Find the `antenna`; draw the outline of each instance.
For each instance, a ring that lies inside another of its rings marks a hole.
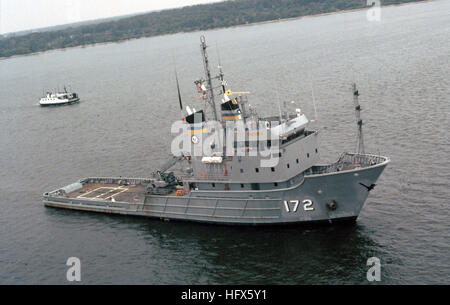
[[[209,103],[212,107],[214,115],[215,121],[218,121],[217,111],[216,108],[212,83],[211,75],[209,67],[209,63],[207,53],[206,51],[207,47],[206,43],[205,36],[202,35],[200,38],[201,44],[201,49],[203,60],[205,72],[206,79],[209,87],[207,91],[208,95],[208,101]]]
[[[219,76],[221,83],[223,94],[225,94],[226,90],[225,84],[226,86],[226,84],[224,80],[224,74],[222,70],[221,60],[220,55],[218,44],[216,41],[216,47],[218,59],[219,67],[218,65],[219,71]]]
[[[278,87],[276,93],[277,99],[278,109],[279,111],[280,123],[281,125],[282,117],[282,113],[281,109],[279,96],[278,89]]]
[[[178,94],[179,104],[181,112],[183,112],[183,108],[181,95],[179,83],[177,70],[175,58],[174,57],[172,53],[172,58],[174,66],[174,71],[176,79],[177,90]]]
[[[282,125],[281,129],[281,133],[284,134],[285,130],[285,127],[283,125],[283,120],[281,108],[279,95],[278,88],[278,86],[276,91],[278,107],[279,111],[280,121],[280,125]]]
[[[317,111],[316,107],[315,98],[314,85],[311,77],[311,83],[310,81],[311,86],[312,102],[313,100],[314,113],[315,117],[314,122],[317,122],[318,121],[317,116]]]
[[[179,103],[181,111],[183,111],[182,99],[181,96],[179,83],[176,67],[175,65],[175,72],[177,88]]]
[[[359,154],[365,154],[363,136],[362,128],[363,122],[361,118],[360,111],[361,113],[361,105],[360,107],[358,96],[359,98],[359,92],[356,87],[356,85],[354,82],[353,87],[353,99],[355,108],[355,112],[357,123],[357,145],[356,152]]]

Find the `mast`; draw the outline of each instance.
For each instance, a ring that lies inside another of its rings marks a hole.
[[[222,70],[222,67],[221,62],[219,49],[217,44],[216,42],[216,46],[218,58],[219,64],[218,68],[219,70],[219,76],[218,76],[221,82],[222,92],[224,95],[226,91],[226,83],[224,79],[224,74]]]
[[[203,60],[205,72],[206,79],[208,87],[207,94],[208,98],[208,102],[212,107],[215,121],[218,121],[217,111],[216,108],[212,83],[211,75],[209,67],[209,63],[206,50],[207,48],[206,41],[204,36],[201,36],[200,40],[201,42],[201,49]]]
[[[360,112],[361,112],[361,105],[360,107],[358,96],[359,98],[359,93],[356,87],[356,84],[353,84],[353,99],[355,108],[355,112],[357,123],[357,147],[356,152],[359,154],[365,154],[363,136],[362,127],[363,123]]]

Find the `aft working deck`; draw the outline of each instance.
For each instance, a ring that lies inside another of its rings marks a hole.
[[[110,183],[88,183],[84,184],[82,188],[71,193],[62,195],[62,197],[78,199],[94,200],[103,201],[109,201],[116,202],[114,201],[125,202],[131,202],[135,201],[139,202],[143,202],[145,195],[146,189],[144,185],[122,185]]]
[[[120,203],[144,203],[146,192],[146,187],[149,182],[149,179],[137,178],[123,178],[86,178],[67,186],[54,191],[50,192],[44,194],[44,200],[55,202],[75,204],[105,205],[120,206]]]

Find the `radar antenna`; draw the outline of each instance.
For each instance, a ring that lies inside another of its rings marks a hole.
[[[359,93],[356,87],[356,84],[353,84],[353,99],[355,108],[355,112],[357,123],[357,147],[356,152],[359,154],[365,154],[365,153],[362,128],[363,123],[360,112],[361,112],[361,105],[360,107],[358,96],[359,98]]]

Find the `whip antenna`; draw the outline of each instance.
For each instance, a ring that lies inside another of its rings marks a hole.
[[[176,63],[174,57],[172,56],[173,61],[174,65],[174,71],[176,79],[177,91],[178,94],[179,104],[181,111],[183,111],[183,108],[181,95],[179,83],[177,70],[176,65]]]
[[[177,87],[178,97],[179,101],[180,109],[183,110],[182,101],[180,90],[178,78],[177,73],[177,71],[175,67],[175,72]]]
[[[314,122],[317,122],[318,120],[316,104],[315,97],[314,85],[313,78],[312,74],[310,74],[310,83],[312,99],[314,110]]]

